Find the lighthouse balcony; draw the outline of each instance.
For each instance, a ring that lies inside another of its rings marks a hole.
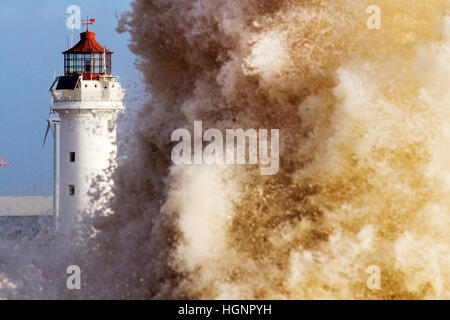
[[[54,100],[54,102],[108,102],[122,102],[125,94],[126,90],[122,88],[116,77],[101,78],[98,80],[83,80],[81,76],[74,79],[71,77],[59,77],[50,90]]]

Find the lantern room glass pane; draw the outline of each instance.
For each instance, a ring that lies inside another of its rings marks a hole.
[[[65,75],[68,75],[76,73],[80,74],[85,73],[92,73],[103,74],[106,70],[106,74],[111,74],[112,68],[112,53],[69,53],[64,55],[64,69]],[[104,65],[106,61],[106,68]]]

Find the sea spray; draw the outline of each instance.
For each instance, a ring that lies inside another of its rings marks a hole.
[[[319,1],[135,1],[133,12],[121,21],[133,37],[132,48],[139,58],[139,66],[152,93],[152,99],[143,107],[136,131],[141,141],[140,161],[150,171],[140,179],[142,185],[126,178],[118,187],[119,192],[132,196],[124,203],[116,203],[116,213],[141,202],[136,186],[150,184],[148,195],[161,203],[161,210],[139,212],[152,217],[152,223],[141,227],[152,229],[149,245],[158,254],[149,253],[148,294],[157,297],[221,298],[449,298],[449,216],[448,151],[449,139],[446,83],[448,78],[447,1],[416,2],[404,1]],[[280,172],[273,177],[262,177],[249,167],[234,167],[214,172],[208,167],[169,168],[167,138],[174,128],[185,127],[199,118],[209,127],[222,129],[255,127],[280,128]],[[367,267],[377,265],[381,271],[381,290],[370,290],[366,287]],[[367,8],[377,4],[381,13],[381,29],[369,29]],[[132,161],[121,169],[124,176],[136,168]],[[205,174],[212,178],[199,184]],[[214,180],[221,193],[209,184]]]

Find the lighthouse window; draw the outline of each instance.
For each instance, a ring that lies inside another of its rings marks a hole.
[[[108,129],[110,132],[114,132],[113,131],[115,128],[115,121],[111,120],[108,120]]]
[[[71,162],[75,162],[76,159],[75,152],[69,152],[69,161]]]
[[[69,185],[69,196],[74,196],[75,194],[75,186],[73,185]]]
[[[91,66],[90,61],[86,61],[85,64],[85,72],[87,72],[87,73],[91,72]]]

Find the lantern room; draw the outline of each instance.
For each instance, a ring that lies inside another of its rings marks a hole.
[[[111,75],[112,69],[112,56],[113,52],[105,48],[98,43],[95,38],[95,33],[90,31],[88,27],[85,32],[80,33],[80,41],[75,46],[68,50],[63,52],[64,56],[64,74],[68,76],[77,74],[82,75],[84,80],[98,80],[100,75]],[[95,20],[91,19],[87,23],[92,24]]]

